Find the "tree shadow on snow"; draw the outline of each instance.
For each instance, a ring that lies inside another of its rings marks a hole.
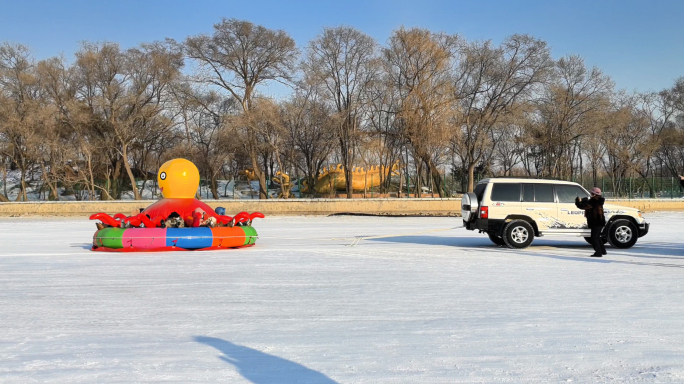
[[[212,347],[223,353],[220,359],[236,367],[241,375],[246,379],[256,384],[265,384],[291,382],[333,384],[338,384],[322,373],[310,369],[300,364],[250,348],[238,345],[222,339],[202,336],[196,336],[194,340]]]

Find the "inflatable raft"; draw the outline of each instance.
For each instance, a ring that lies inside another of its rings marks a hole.
[[[238,248],[253,245],[257,238],[257,231],[252,226],[236,226],[232,227],[215,227],[153,228],[125,228],[111,227],[98,230],[93,237],[93,251],[122,252],[210,250],[232,248]]]

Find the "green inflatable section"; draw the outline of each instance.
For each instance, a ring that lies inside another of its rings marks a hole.
[[[95,245],[99,247],[100,246],[117,249],[119,248],[123,248],[123,244],[122,239],[125,229],[120,228],[108,227],[110,228],[105,228],[96,232],[95,237]]]
[[[258,236],[256,231],[253,227],[249,226],[245,226],[241,227],[245,233],[246,238],[245,239],[245,243],[242,245],[251,245],[255,244],[257,237]]]

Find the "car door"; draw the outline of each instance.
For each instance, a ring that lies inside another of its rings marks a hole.
[[[557,227],[557,207],[552,184],[538,183],[525,183],[523,186],[523,193],[521,207],[522,214],[530,217],[534,219],[540,232],[546,231]]]
[[[589,197],[585,190],[578,185],[566,184],[556,184],[555,188],[558,201],[558,219],[564,229],[573,229],[578,230],[587,228],[586,220],[584,216],[584,210],[577,208],[575,204],[575,200],[578,196],[581,199]]]

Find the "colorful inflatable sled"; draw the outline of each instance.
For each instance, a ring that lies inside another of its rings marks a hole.
[[[98,213],[91,216],[90,220],[99,220],[103,223],[98,225],[99,229],[93,237],[93,246],[91,250],[121,252],[205,250],[243,247],[254,245],[258,235],[251,225],[254,218],[261,218],[265,216],[258,212],[253,213],[241,212],[232,217],[224,215],[225,211],[213,209],[206,204],[194,198],[199,182],[199,171],[190,161],[183,159],[174,159],[163,164],[158,173],[159,186],[164,198],[151,205],[138,214],[128,217],[121,213],[111,216],[105,213]],[[169,223],[175,223],[173,227]]]
[[[236,226],[234,227],[219,227],[211,228],[207,227],[185,228],[121,228],[111,227],[98,230],[93,237],[93,250],[98,251],[131,252],[160,251],[207,250],[243,247],[253,245],[258,237],[254,228],[250,226]]]

